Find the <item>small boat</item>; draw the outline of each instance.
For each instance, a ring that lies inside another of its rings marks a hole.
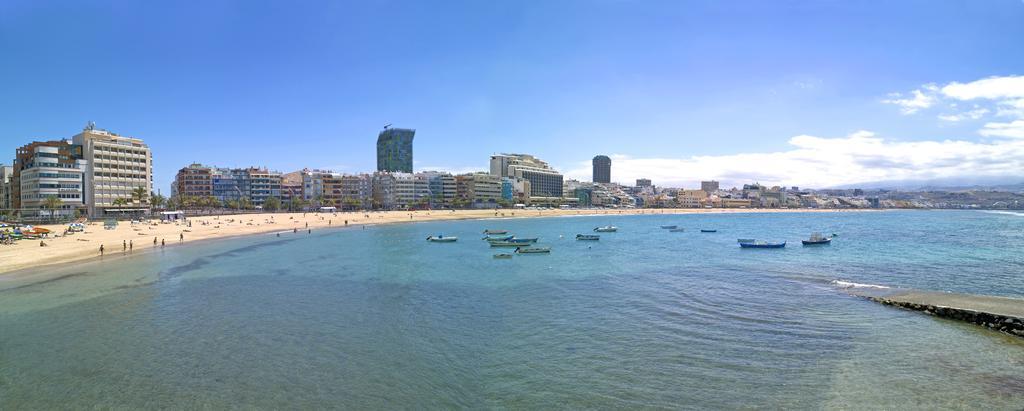
[[[491,247],[520,247],[524,246],[524,243],[519,243],[507,241],[494,241],[489,243]]]
[[[659,227],[663,229],[675,229],[679,226],[675,225],[663,225]]]
[[[741,239],[737,239],[737,243],[751,243],[756,242],[756,239],[746,238],[739,238]]]
[[[508,233],[508,231],[506,230],[495,230],[487,229],[483,231],[483,234],[490,235],[503,235]]]
[[[591,241],[596,241],[600,240],[600,236],[599,235],[577,234],[576,236],[576,240]]]
[[[674,228],[669,230],[671,232],[683,232],[686,230],[682,228]]]
[[[805,246],[818,245],[827,245],[832,241],[832,237],[825,237],[818,233],[813,233],[808,240],[802,240],[802,244]]]
[[[550,253],[550,247],[528,247],[524,248],[520,247],[515,250],[516,253],[525,254],[531,254]]]
[[[786,242],[777,243],[761,241],[753,241],[755,242],[738,243],[743,248],[785,248]]]
[[[700,232],[705,233],[715,233],[718,231],[714,229],[701,229]]]
[[[540,239],[538,238],[512,238],[507,240],[509,242],[523,244],[528,244],[535,243]]]
[[[506,241],[511,239],[515,236],[511,235],[505,235],[503,236],[486,236],[482,238],[483,240],[488,241]]]
[[[513,257],[513,254],[504,253],[500,253],[498,254],[494,254],[493,258],[498,259],[509,259]]]
[[[602,227],[598,227],[593,229],[593,231],[598,232],[615,232],[617,231],[617,227],[613,226],[604,226]]]
[[[431,236],[427,237],[427,241],[434,242],[455,242],[457,241],[457,237],[451,236],[447,237],[440,235],[436,236]]]

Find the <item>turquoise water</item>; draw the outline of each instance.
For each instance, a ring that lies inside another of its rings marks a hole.
[[[1020,409],[1024,402],[1024,341],[974,326],[883,306],[847,295],[832,281],[1024,297],[1024,215],[978,212],[883,212],[774,214],[613,216],[420,223],[212,241],[63,267],[48,275],[54,280],[33,284],[0,281],[0,409],[105,408],[326,408],[880,408],[897,409],[972,408]],[[504,228],[521,235],[538,236],[553,253],[495,260],[479,234],[486,228]],[[791,242],[783,250],[742,250],[734,241],[744,237]],[[621,227],[598,242],[577,242],[570,237],[607,223]],[[812,231],[840,234],[830,247],[804,248],[798,242]],[[437,233],[460,236],[458,244],[427,243],[423,238]],[[658,226],[676,223],[688,231],[674,234]]]

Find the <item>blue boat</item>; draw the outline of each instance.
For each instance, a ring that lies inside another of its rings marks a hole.
[[[515,236],[511,235],[506,235],[504,236],[487,236],[483,237],[483,240],[488,241],[507,241],[513,238]]]
[[[802,244],[805,246],[822,245],[827,245],[831,243],[832,239],[831,237],[827,237],[823,236],[819,233],[813,233],[810,238],[811,239],[806,240],[802,240]]]
[[[786,246],[786,242],[776,243],[761,241],[756,241],[754,242],[742,242],[738,244],[743,248],[783,248]]]
[[[705,233],[715,233],[718,231],[714,229],[701,229],[700,232]]]

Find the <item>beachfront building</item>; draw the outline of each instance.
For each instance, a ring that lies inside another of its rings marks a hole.
[[[34,142],[16,149],[16,156],[12,167],[10,184],[11,208],[18,210],[23,217],[70,216],[87,212],[86,195],[87,191],[85,174],[88,164],[80,157],[80,149],[66,140],[58,141]],[[59,200],[53,209],[48,206],[51,197]]]
[[[415,133],[414,129],[391,128],[385,127],[385,129],[379,133],[377,143],[377,171],[386,171],[395,172],[412,173],[413,169],[413,140]]]
[[[203,198],[213,196],[213,185],[212,181],[213,171],[212,167],[196,163],[183,168],[178,171],[172,185],[172,197],[182,198],[184,197]]]
[[[450,173],[438,171],[424,171],[416,174],[417,178],[425,180],[427,184],[427,189],[429,193],[429,207],[434,208],[451,207],[456,196],[457,190],[456,178]]]
[[[602,155],[598,155],[593,158],[592,163],[592,181],[595,183],[611,183],[610,178],[611,160],[609,157]]]
[[[141,201],[133,196],[133,191],[140,188],[144,189],[147,197],[153,192],[152,153],[150,149],[141,139],[119,135],[109,131],[96,128],[91,121],[80,133],[72,137],[72,141],[86,165],[84,172],[85,202],[88,214],[93,217],[149,212],[148,200]],[[134,206],[115,205],[115,201],[120,199]]]
[[[463,200],[469,206],[475,208],[492,208],[498,206],[498,201],[502,199],[502,177],[493,174],[482,172],[455,175],[457,196]]]
[[[701,181],[701,190],[709,194],[719,191],[719,182],[714,180],[708,181]]]
[[[248,173],[250,186],[249,198],[253,206],[258,207],[262,207],[266,200],[272,197],[280,200],[281,196],[281,186],[282,174],[278,172],[266,169],[254,168],[250,168],[245,171]]]
[[[12,209],[11,192],[11,182],[13,171],[13,166],[11,166],[0,164],[0,215],[6,214],[6,211]]]
[[[704,205],[708,197],[708,192],[703,190],[698,190],[685,189],[677,191],[676,200],[679,204],[680,207],[689,208],[698,208]]]
[[[535,203],[560,202],[563,196],[563,176],[545,162],[531,155],[525,154],[501,154],[490,157],[490,174],[500,177],[506,177],[530,181],[530,201]]]
[[[351,210],[366,209],[371,207],[372,189],[372,177],[368,174],[359,174],[355,175],[336,173],[320,173],[319,177],[322,183],[323,191],[319,196],[322,205],[336,207],[343,210]]]
[[[243,199],[249,199],[250,193],[250,184],[249,175],[246,169],[215,168],[211,178],[213,190],[213,197],[222,204],[226,204],[229,202],[242,202]],[[239,203],[235,207],[242,207]]]

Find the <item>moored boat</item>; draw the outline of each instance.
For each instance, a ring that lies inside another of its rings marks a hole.
[[[513,257],[513,255],[512,254],[504,253],[494,254],[493,258],[498,259],[509,259]]]
[[[457,237],[452,236],[446,237],[442,235],[437,235],[439,236],[431,236],[427,237],[427,241],[434,242],[455,242],[457,241]]]
[[[718,231],[715,229],[701,229],[700,232],[705,233],[715,233]]]
[[[739,238],[741,239],[737,239],[737,243],[749,243],[756,242],[756,239],[748,238]]]
[[[550,247],[520,247],[515,250],[516,253],[525,254],[531,254],[550,253]]]
[[[823,236],[819,233],[813,233],[808,240],[802,240],[802,244],[805,246],[816,245],[825,245],[830,244],[833,238]]]
[[[752,242],[738,243],[743,248],[784,248],[786,244],[785,241],[777,243],[773,242],[759,241]]]
[[[682,228],[674,228],[669,230],[671,232],[683,232],[686,230]]]
[[[520,247],[524,246],[524,243],[519,243],[507,241],[491,241],[493,242],[489,242],[491,248],[492,247]]]
[[[576,236],[576,240],[589,241],[595,241],[600,240],[600,236],[599,235],[577,234]]]
[[[491,235],[503,235],[508,233],[508,231],[506,230],[497,230],[485,229],[482,234]]]
[[[513,238],[515,236],[511,235],[505,235],[503,236],[487,236],[483,237],[483,240],[488,241],[507,241]]]
[[[663,229],[675,229],[679,226],[675,225],[663,225],[659,227]]]
[[[540,239],[538,238],[517,238],[513,237],[513,238],[506,240],[509,242],[523,244],[528,244],[535,243]]]
[[[602,227],[597,227],[593,229],[593,231],[598,232],[615,232],[617,231],[617,227],[613,226],[604,226]]]

